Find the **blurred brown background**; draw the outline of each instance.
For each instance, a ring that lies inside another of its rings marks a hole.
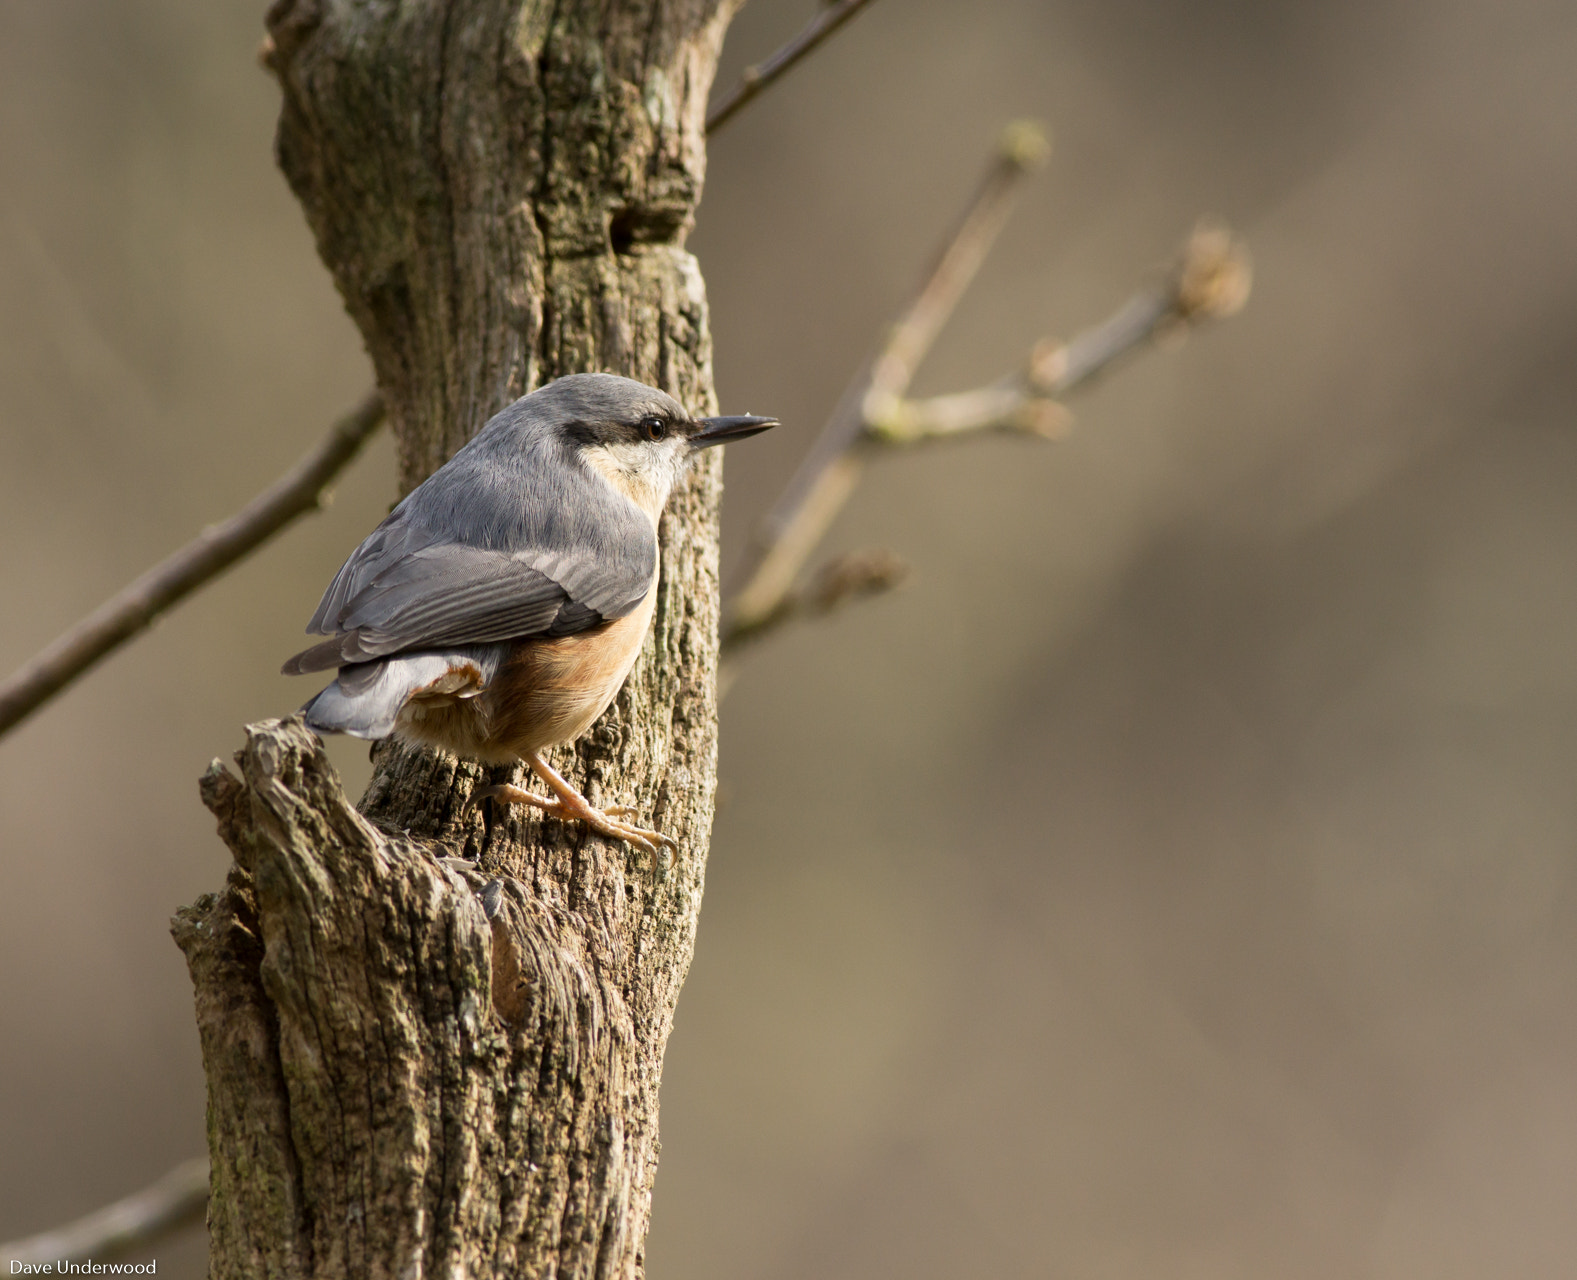
[[[1048,120],[1058,145],[921,378],[920,391],[959,390],[1014,366],[1035,337],[1096,321],[1171,253],[1201,211],[1225,215],[1253,245],[1257,292],[1241,318],[1132,366],[1078,403],[1075,436],[1058,446],[999,440],[889,460],[874,471],[832,544],[892,546],[916,566],[908,590],[761,646],[725,705],[724,784],[698,954],[669,1054],[650,1273],[654,1278],[925,1277],[1559,1277],[1577,1266],[1577,436],[1577,12],[1557,2],[882,1],[717,138],[695,247],[709,281],[724,408],[779,413],[791,426],[731,453],[726,555],[734,556],[864,351],[903,300],[1008,117]],[[102,598],[283,471],[365,387],[368,367],[269,153],[277,93],[253,61],[263,2],[10,0],[0,10],[0,660],[7,672]],[[164,930],[172,908],[219,884],[226,862],[195,780],[249,720],[290,710],[311,689],[276,676],[330,574],[393,497],[393,462],[384,440],[346,476],[333,509],[291,531],[0,743],[0,1240],[46,1227],[133,1189],[203,1146],[202,1081],[183,962]],[[720,84],[799,29],[809,0],[754,0],[732,29]],[[161,1275],[201,1274],[199,1237],[157,1248]],[[367,775],[364,747],[333,747],[353,786]]]

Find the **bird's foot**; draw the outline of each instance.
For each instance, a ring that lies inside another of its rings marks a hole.
[[[638,812],[627,806],[612,806],[605,810],[594,807],[566,782],[555,798],[544,797],[507,784],[496,784],[481,788],[472,793],[470,803],[475,804],[484,799],[491,799],[504,803],[525,804],[541,809],[547,816],[583,822],[602,835],[628,843],[652,858],[654,867],[660,867],[665,861],[663,849],[678,851],[679,845],[675,840],[657,831],[642,828],[620,820]]]
[[[663,866],[666,859],[665,850],[678,851],[678,842],[658,831],[637,826],[620,819],[633,815],[636,811],[626,806],[618,806],[603,810],[596,808],[575,792],[568,796],[560,796],[557,803],[544,811],[561,818],[582,821],[602,835],[626,842],[651,857],[654,869]]]

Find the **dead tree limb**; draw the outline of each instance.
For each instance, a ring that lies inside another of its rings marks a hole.
[[[675,1000],[692,952],[715,788],[718,460],[708,459],[673,498],[661,525],[662,577],[653,634],[615,706],[589,735],[553,761],[595,804],[634,803],[683,846],[660,880],[641,858],[573,826],[518,813],[499,826],[480,873],[444,860],[477,845],[481,821],[463,808],[483,769],[436,753],[384,746],[359,813],[346,802],[315,741],[294,721],[252,727],[238,777],[211,770],[203,791],[237,860],[226,889],[182,913],[175,928],[193,975],[209,1090],[214,1276],[640,1275],[656,1158],[657,1086]],[[703,180],[705,101],[733,0],[624,0],[588,7],[537,0],[453,0],[419,7],[281,0],[271,8],[265,60],[284,90],[277,155],[372,359],[396,443],[403,491],[420,482],[504,404],[555,376],[590,369],[616,371],[664,388],[696,412],[715,411],[704,283],[684,245]]]
[[[0,735],[9,730],[190,593],[223,572],[303,514],[321,506],[329,484],[359,450],[384,417],[383,399],[374,391],[334,425],[323,441],[284,476],[230,519],[204,530],[197,538],[134,581],[0,684]]]
[[[209,1161],[202,1159],[182,1163],[145,1189],[55,1230],[0,1246],[0,1260],[107,1258],[127,1253],[189,1223],[200,1221],[209,1199]],[[140,608],[146,594],[139,590],[147,580],[188,575],[182,596],[213,579],[238,557],[218,562],[206,553],[214,534],[206,535],[126,589],[78,628],[39,656],[0,689],[0,734],[42,704],[153,619],[151,614],[132,630],[118,635],[108,647],[82,657],[81,636],[102,617]],[[220,541],[249,540],[240,555],[273,536],[294,514],[275,522],[281,499],[287,505],[307,488],[320,504],[324,485],[353,457],[357,447],[384,418],[382,395],[373,390],[359,408],[336,425],[323,445],[272,489],[220,528],[242,532]],[[744,83],[705,119],[705,132],[709,135],[839,29],[868,0],[842,0],[817,16],[798,36],[746,75]],[[863,589],[856,584],[826,585],[806,607],[824,613]],[[201,929],[193,930],[191,912],[177,920],[176,931],[183,947],[200,960],[206,953]],[[282,52],[270,30],[259,51],[264,66],[279,72]],[[311,21],[292,20],[286,4],[273,13],[288,41]],[[50,660],[57,651],[70,651],[72,661],[57,668]],[[249,890],[243,875],[234,890],[243,900]],[[193,910],[223,905],[223,899],[215,898]],[[721,12],[716,18],[720,30],[728,15]],[[517,976],[522,972],[517,961],[512,961]]]
[[[296,718],[250,726],[237,778],[215,762],[202,790],[236,859],[227,889],[182,912],[175,932],[192,965],[210,1095],[209,1126],[214,1158],[209,1220],[213,1274],[301,1276],[514,1275],[622,1275],[638,1271],[655,1134],[644,1048],[653,1031],[646,968],[660,940],[629,935],[626,900],[647,894],[617,865],[587,865],[561,895],[444,855],[443,846],[379,830],[348,803],[316,737]]]

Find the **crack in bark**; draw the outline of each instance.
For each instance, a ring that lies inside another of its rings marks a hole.
[[[560,10],[560,0],[550,0],[542,48],[536,60],[538,85],[543,108],[538,153],[540,167],[533,195],[531,211],[541,245],[541,269],[543,289],[541,301],[541,320],[538,339],[539,376],[546,382],[547,371],[559,366],[554,353],[549,350],[550,335],[554,327],[552,282],[555,256],[547,213],[549,185],[553,162],[553,139],[554,117],[549,108],[549,84],[551,60],[555,47],[554,37]]]

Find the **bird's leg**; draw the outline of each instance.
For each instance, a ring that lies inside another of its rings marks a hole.
[[[583,821],[603,835],[625,841],[651,856],[655,868],[663,859],[659,846],[675,850],[680,847],[675,840],[657,831],[645,829],[617,820],[635,811],[623,806],[602,810],[595,808],[565,779],[553,769],[537,753],[528,753],[522,757],[556,795],[556,801],[547,801],[525,792],[516,793],[526,802],[543,808],[545,812],[562,819]],[[516,796],[504,792],[517,792],[513,787],[498,792],[501,799],[513,800]]]

